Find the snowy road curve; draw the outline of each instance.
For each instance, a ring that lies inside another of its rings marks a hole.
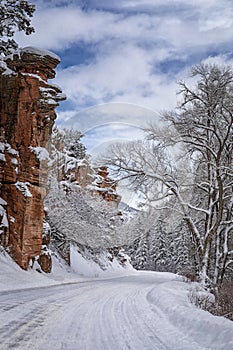
[[[175,279],[175,275],[152,273],[139,273],[129,276],[112,279],[74,283],[63,285],[36,288],[0,293],[0,350],[6,350],[10,349],[51,350],[123,350],[127,349],[138,350],[148,349],[152,350],[233,350],[233,323],[221,318],[215,318],[207,313],[194,308],[184,301],[187,288],[184,283]]]

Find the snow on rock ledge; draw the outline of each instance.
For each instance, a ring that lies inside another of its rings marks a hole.
[[[54,68],[60,63],[60,58],[56,55],[50,52],[35,48],[31,47],[26,47],[20,49],[11,55],[6,57],[4,60],[7,66],[7,68],[16,73],[26,73],[33,74],[40,77],[43,80],[47,82],[48,79],[53,79],[55,76],[55,72]]]
[[[28,46],[28,47],[21,48],[19,51],[21,56],[23,53],[32,54],[43,57],[48,57],[58,61],[59,63],[61,58],[52,52],[38,48]]]

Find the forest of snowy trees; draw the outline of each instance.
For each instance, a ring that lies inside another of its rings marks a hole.
[[[224,278],[232,277],[233,249],[233,241],[232,237],[233,227],[233,109],[233,73],[231,69],[214,65],[200,65],[193,68],[192,76],[198,79],[195,88],[191,88],[183,82],[180,83],[181,102],[176,111],[163,114],[167,124],[164,130],[153,125],[147,128],[145,142],[134,142],[113,146],[110,155],[105,159],[118,179],[127,178],[131,183],[132,188],[143,192],[151,205],[157,208],[157,217],[169,218],[162,221],[160,225],[158,219],[159,234],[164,238],[160,241],[161,247],[169,240],[169,231],[174,235],[169,246],[166,250],[168,265],[173,261],[169,257],[169,252],[175,244],[176,240],[186,242],[183,246],[184,256],[189,256],[188,264],[203,284],[215,286],[221,284]],[[149,232],[144,224],[145,229],[137,248],[141,251],[139,266],[146,265],[145,260],[149,250],[148,242]],[[154,264],[162,252],[162,248],[154,258]],[[171,224],[171,212],[173,212],[172,223],[173,228],[166,230]]]
[[[167,221],[167,213],[161,213],[152,208],[140,210],[134,210],[126,207],[122,209],[112,207],[98,195],[92,195],[90,189],[94,186],[80,186],[79,182],[75,180],[74,174],[77,166],[88,166],[89,171],[90,183],[94,184],[98,175],[92,172],[89,157],[82,143],[82,134],[78,131],[54,128],[51,149],[52,164],[49,183],[49,192],[45,200],[45,204],[48,215],[47,219],[51,225],[53,236],[53,242],[59,241],[58,244],[66,250],[70,244],[77,244],[96,252],[117,248],[116,252],[122,249],[130,256],[132,265],[137,269],[164,271],[186,274],[195,273],[195,257],[193,252],[194,248],[185,229],[182,225],[179,216],[173,212],[169,212],[169,221]],[[63,148],[59,151],[61,144]]]
[[[195,88],[191,89],[184,83],[180,84],[182,99],[177,112],[167,113],[163,116],[167,122],[165,129],[151,126],[146,129],[146,140],[114,145],[104,162],[109,165],[113,176],[118,180],[127,178],[132,189],[141,192],[147,200],[142,210],[129,221],[121,220],[105,206],[82,190],[71,191],[69,196],[60,200],[55,188],[57,202],[55,206],[58,224],[66,228],[67,236],[90,246],[106,248],[113,246],[123,247],[130,256],[134,268],[176,272],[195,276],[205,284],[213,287],[221,284],[224,279],[232,278],[233,245],[232,234],[233,227],[232,208],[233,204],[232,189],[232,140],[233,116],[232,99],[233,87],[232,82],[233,74],[229,68],[201,65],[194,68],[192,74],[199,79]],[[70,141],[70,134],[67,133],[68,144],[72,145],[69,153],[79,141]],[[85,149],[79,145],[78,149],[82,150],[79,160],[85,158]],[[61,221],[62,212],[66,212]],[[116,219],[117,225],[112,224]]]

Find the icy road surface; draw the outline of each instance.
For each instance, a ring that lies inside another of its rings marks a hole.
[[[101,280],[97,280],[59,285],[4,292],[0,292],[0,350],[14,349],[49,350],[123,350],[127,349],[138,350],[146,349],[153,350],[233,350],[233,323],[223,318],[213,316],[208,313],[198,309],[188,303],[187,298],[188,284],[178,280],[176,275],[165,273],[140,272],[123,277]]]

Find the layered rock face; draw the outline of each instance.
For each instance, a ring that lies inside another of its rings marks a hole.
[[[97,173],[99,176],[96,182],[97,186],[97,193],[103,197],[103,199],[107,201],[113,208],[117,209],[121,198],[117,193],[116,191],[117,187],[117,182],[107,176],[109,175],[108,168],[105,166],[99,167],[101,168],[96,169]]]
[[[50,85],[47,81],[55,76],[55,68],[59,62],[59,58],[51,53],[29,48],[24,48],[12,56],[5,59],[5,63],[0,64],[0,181],[0,243],[6,247],[14,259],[23,269],[27,269],[30,260],[41,255],[44,215],[43,200],[46,194],[49,154],[47,150],[50,146],[50,136],[56,115],[54,110],[58,103],[65,98],[57,86]],[[40,258],[41,261],[45,261],[45,270],[49,270],[48,259]]]

